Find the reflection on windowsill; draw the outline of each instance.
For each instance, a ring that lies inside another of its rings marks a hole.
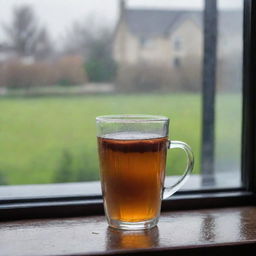
[[[109,228],[107,229],[106,234],[106,249],[109,250],[124,249],[147,248],[158,247],[159,243],[159,232],[158,227],[154,227],[154,228],[148,230],[134,231],[120,230]]]

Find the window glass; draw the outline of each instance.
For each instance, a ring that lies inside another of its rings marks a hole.
[[[240,183],[241,163],[241,138],[242,116],[242,81],[243,37],[243,1],[232,1],[230,8],[226,9],[225,1],[219,1],[218,4],[219,9],[218,34],[218,52],[217,73],[216,106],[215,110],[216,114],[215,135],[216,139],[215,144],[215,170],[216,182],[224,186],[234,186]]]
[[[112,0],[104,1],[96,0],[92,1],[74,0],[70,1],[52,0],[39,1],[33,0],[10,0],[2,3],[0,13],[0,59],[0,185],[42,184],[91,181],[99,180],[95,124],[95,117],[99,115],[130,113],[164,115],[170,118],[170,139],[184,141],[192,147],[195,157],[195,165],[193,176],[183,189],[199,188],[203,186],[201,178],[205,171],[201,169],[202,92],[203,24],[203,1],[197,0],[190,1],[138,0],[122,1]],[[241,118],[242,34],[242,1],[218,1],[218,43],[215,129],[214,182],[210,187],[232,187],[240,185]],[[174,150],[169,152],[166,169],[168,176],[182,175],[186,162],[182,151]],[[166,179],[168,184],[174,182],[175,177]],[[182,49],[182,53],[177,56],[177,51]]]

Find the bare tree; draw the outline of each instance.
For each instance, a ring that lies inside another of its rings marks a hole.
[[[77,22],[74,22],[71,26],[66,32],[66,33],[63,37],[62,42],[63,40],[63,52],[64,54],[73,55],[80,55],[84,57],[85,58],[86,53],[88,46],[88,42],[89,40],[92,36],[90,32],[81,24]]]
[[[84,57],[84,58],[89,56],[88,55],[91,49],[91,47],[96,40],[100,40],[101,35],[103,31],[107,30],[107,28],[96,25],[94,20],[93,17],[89,17],[83,21],[78,22],[78,21],[74,22],[67,30],[63,37],[62,42],[63,40],[63,50],[65,54],[78,54]]]
[[[37,18],[31,6],[27,5],[22,5],[13,9],[13,17],[11,23],[8,25],[4,25],[4,29],[8,39],[8,43],[15,49],[18,55],[23,57],[26,56],[36,56],[37,54],[40,56],[44,56],[49,53],[52,49],[48,33],[47,33],[46,29],[39,26]]]
[[[45,29],[47,28],[42,28],[38,34],[37,41],[35,47],[35,49],[34,54],[36,58],[41,59],[45,59],[49,57],[54,52],[53,45],[52,41],[51,40],[47,30]]]

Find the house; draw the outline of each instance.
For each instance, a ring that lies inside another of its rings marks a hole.
[[[203,36],[202,11],[186,10],[144,9],[137,9],[127,8],[124,0],[120,0],[120,12],[119,19],[116,26],[113,43],[113,57],[116,62],[120,64],[126,64],[151,63],[164,65],[177,68],[186,63],[192,63],[196,61],[201,63],[203,51]],[[219,31],[218,48],[219,58],[236,53],[241,53],[242,41],[242,11],[219,11]]]
[[[113,47],[113,57],[116,62],[124,64],[134,64],[146,62],[153,62],[156,64],[180,67],[185,58],[196,56],[201,58],[202,50],[202,36],[200,18],[199,12],[195,11],[168,10],[152,9],[130,9],[126,8],[125,1],[120,1],[120,16],[116,28]]]
[[[16,50],[15,47],[9,45],[4,43],[0,43],[0,64],[6,63],[15,60],[15,61],[19,60],[22,64],[29,65],[34,63],[35,62],[35,58],[32,56],[19,56],[19,55]]]
[[[17,56],[17,55],[14,48],[6,44],[2,43],[0,43],[0,63],[2,63],[9,60],[13,58],[16,58]]]

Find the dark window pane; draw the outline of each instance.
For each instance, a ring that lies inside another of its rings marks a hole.
[[[178,51],[182,49],[182,41],[178,38],[176,38],[174,42],[174,49]]]
[[[179,67],[181,66],[181,62],[179,57],[175,57],[173,63],[174,61],[174,66],[178,68]]]

